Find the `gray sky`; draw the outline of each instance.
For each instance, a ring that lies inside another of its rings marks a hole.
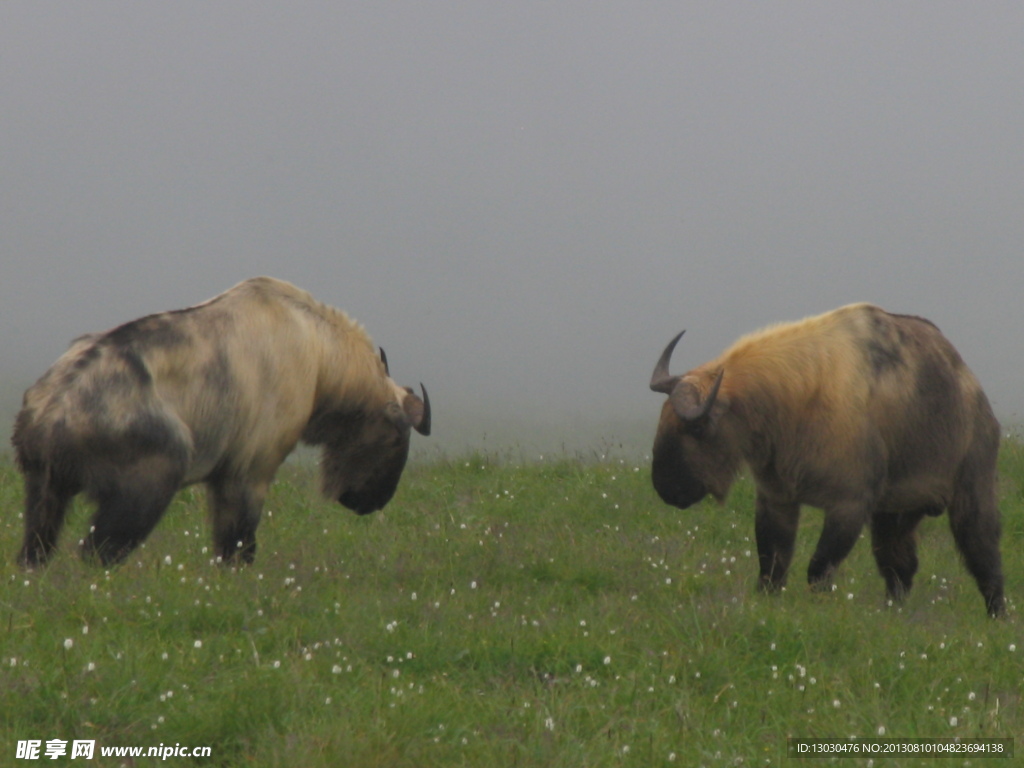
[[[978,374],[1003,421],[1022,422],[1024,389],[1024,4],[1012,2],[450,2],[6,2],[0,3],[0,408],[9,424],[23,391],[80,333],[104,329],[142,314],[194,304],[252,275],[268,274],[292,281],[357,317],[388,352],[394,375],[405,384],[425,380],[435,403],[435,445],[582,444],[652,435],[661,399],[646,389],[653,363],[672,334],[688,328],[673,365],[680,371],[709,359],[746,330],[863,300],[935,320]]]

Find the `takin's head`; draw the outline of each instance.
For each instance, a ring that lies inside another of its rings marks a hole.
[[[676,345],[684,332],[680,332],[666,347],[654,370],[650,385],[652,390],[669,396],[663,405],[652,453],[652,481],[656,491],[665,502],[682,509],[688,508],[710,494],[720,502],[725,498],[738,468],[739,459],[724,430],[721,417],[729,410],[726,398],[718,396],[725,370],[710,371],[696,370],[681,376],[669,375],[669,361]]]
[[[421,382],[422,400],[409,388],[398,386],[388,377],[396,398],[377,410],[365,409],[327,417],[319,428],[330,433],[323,441],[324,447],[321,463],[324,494],[360,515],[372,513],[384,507],[394,495],[406,463],[412,430],[429,436],[431,427],[431,411],[429,397]],[[381,354],[386,369],[386,360],[381,349]]]

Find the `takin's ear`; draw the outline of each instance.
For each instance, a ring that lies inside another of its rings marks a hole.
[[[718,374],[706,395],[699,389],[699,381],[694,377],[684,376],[675,384],[670,395],[670,400],[676,413],[685,423],[696,423],[709,418],[715,422],[722,408],[714,408],[724,373],[724,368]]]

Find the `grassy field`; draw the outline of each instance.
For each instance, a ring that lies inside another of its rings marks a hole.
[[[60,554],[46,571],[25,574],[12,564],[21,536],[19,476],[7,461],[0,463],[0,579],[0,766],[41,764],[15,758],[18,740],[95,739],[94,761],[39,761],[45,764],[263,766],[614,766],[781,765],[788,737],[1019,737],[1024,735],[1024,637],[1018,605],[1024,571],[1024,445],[1007,441],[1002,454],[1003,551],[1010,608],[1006,620],[990,621],[973,582],[958,561],[944,517],[924,521],[918,582],[904,607],[887,608],[866,540],[861,541],[840,571],[835,592],[814,595],[802,580],[820,525],[821,513],[806,509],[790,589],[771,597],[756,594],[751,485],[741,482],[724,508],[708,502],[686,513],[666,507],[653,495],[647,465],[613,457],[522,459],[482,455],[422,461],[409,469],[388,510],[362,519],[317,497],[312,466],[284,467],[264,513],[256,565],[236,571],[211,564],[201,490],[182,492],[153,536],[124,566],[109,572],[82,564],[74,549],[87,524],[87,509],[75,508]],[[211,757],[100,758],[99,747],[210,746]],[[873,765],[978,765],[980,761],[889,759]]]

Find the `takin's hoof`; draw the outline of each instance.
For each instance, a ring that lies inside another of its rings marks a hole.
[[[757,588],[759,592],[766,594],[776,594],[780,592],[786,587],[786,580],[773,580],[762,576],[759,578]]]
[[[993,618],[1004,618],[1006,614],[1006,610],[1005,601],[1003,595],[1001,594],[986,599],[986,604],[988,615]]]
[[[812,592],[817,593],[825,593],[835,591],[836,588],[831,578],[823,578],[816,580],[809,580],[809,585]]]

